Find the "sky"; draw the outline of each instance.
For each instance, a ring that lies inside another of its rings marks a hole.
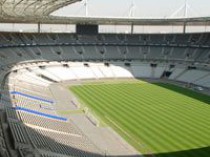
[[[147,18],[165,18],[188,17],[199,17],[210,16],[210,0],[187,0],[187,13],[185,13],[185,7],[186,0],[88,0],[88,15],[91,17],[124,17]],[[85,16],[85,0],[80,1],[82,2],[77,2],[56,11],[51,15],[64,16],[69,16],[67,17],[76,16]]]

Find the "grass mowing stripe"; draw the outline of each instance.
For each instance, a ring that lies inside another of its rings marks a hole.
[[[192,108],[197,107],[195,108],[201,110],[202,108],[203,107],[208,108],[208,107],[205,103],[205,107],[204,105],[199,105],[202,103],[199,101],[191,98],[187,99],[189,98],[186,97],[186,95],[184,100],[183,97],[184,96],[180,94],[163,88],[162,87],[161,90],[161,92],[157,92],[156,89],[156,88],[152,87],[154,86],[149,86],[154,88],[151,89],[152,88],[146,88],[151,91],[146,93],[150,95],[155,95],[161,98],[163,95],[165,100],[166,97],[168,97],[168,94],[172,94],[171,95],[169,100],[177,100],[178,98],[178,101],[180,97],[182,99],[182,103],[182,104],[186,104],[184,103],[187,102],[187,104],[192,103],[189,101],[193,101],[191,102],[195,103],[196,102],[200,104],[196,106],[195,105],[191,106]],[[132,89],[135,90],[135,88]],[[174,98],[176,99],[171,99]],[[186,98],[187,100],[185,101]],[[176,102],[175,105],[177,104]],[[160,90],[160,89],[159,89],[157,90]],[[161,87],[158,87],[159,88]],[[167,102],[167,99],[166,100]],[[205,110],[204,111],[205,113]]]
[[[127,121],[123,121],[120,123],[124,124],[120,126],[124,128],[124,126],[126,126],[125,129],[127,129],[127,127],[130,128],[130,124],[126,123],[125,122]],[[115,113],[110,112],[109,114],[110,114],[117,119],[118,117],[119,116],[115,117]],[[93,103],[96,105],[98,105],[98,102]],[[148,138],[149,136],[148,137],[146,136],[143,138]],[[121,121],[121,117],[120,119],[117,120]],[[82,93],[85,95],[87,93]],[[103,109],[106,110],[108,108]],[[84,89],[83,90],[84,92]],[[103,114],[103,116],[104,116],[104,115]],[[151,142],[151,144],[152,144],[152,143]]]
[[[165,104],[163,105],[165,106],[161,106],[162,103],[166,102],[170,103],[170,101],[165,100],[165,99],[164,97],[164,102],[161,98],[160,101],[157,99],[154,101],[161,103],[158,105],[162,107],[160,108],[158,109],[161,110],[161,108],[165,108],[163,107],[166,106],[171,106],[169,107],[174,109],[178,107],[173,105],[174,104],[176,104],[174,101],[172,105],[171,104],[169,105],[165,105]],[[196,112],[193,113],[194,118],[198,118],[199,116],[199,115],[204,115],[203,111],[202,114],[196,115]],[[182,112],[186,114],[187,114],[189,113],[184,112],[186,111],[181,111],[185,109],[186,108],[182,108],[179,106],[181,109],[180,108],[179,112],[176,113]],[[153,99],[153,96],[152,95],[146,96],[148,95],[144,95],[144,98],[149,97],[149,99]],[[198,120],[202,121],[204,118],[206,123],[207,122],[209,121],[206,121],[206,114],[205,117],[200,117],[202,118]],[[188,112],[189,112],[189,109],[185,110]],[[190,112],[189,114],[192,115]],[[190,106],[189,104],[188,106]]]
[[[93,104],[97,105],[96,106],[96,109],[98,105],[97,102]],[[103,118],[105,121],[103,113],[102,116],[103,114]],[[84,95],[83,96],[86,94],[84,93],[83,92]],[[98,111],[101,109],[97,110]],[[87,101],[88,101],[88,100],[87,99]]]
[[[179,94],[184,94],[195,99],[199,100],[203,102],[205,102],[205,104],[210,104],[210,100],[208,95],[205,95],[196,91],[192,91],[185,88],[183,88],[178,86],[172,85],[174,84],[164,83],[153,83],[156,84],[158,86],[160,86],[164,88],[171,89],[176,92],[181,93]]]
[[[151,131],[150,137],[153,133],[154,131],[155,133],[155,130],[153,131],[152,132],[153,128],[148,128],[147,131]],[[170,139],[166,139],[163,137],[161,137],[161,141],[162,139],[166,145],[167,143],[165,141]],[[98,90],[94,88],[94,91],[95,89],[97,93],[101,92],[99,91],[97,91]],[[101,94],[104,96],[107,94],[103,93]],[[173,144],[172,140],[170,143],[172,143],[169,145],[173,145]],[[157,128],[161,126],[156,126]],[[107,102],[108,104],[110,103],[108,102]],[[114,110],[113,107],[112,110]],[[139,123],[135,124],[136,125]],[[159,141],[160,143],[160,138]],[[109,99],[110,101],[110,98]],[[128,108],[128,110],[129,110],[129,109]],[[118,111],[118,113],[119,113],[119,112]],[[131,115],[131,117],[132,117],[132,116]],[[181,141],[181,138],[180,139]]]
[[[201,105],[205,103],[199,101],[195,99],[190,98],[179,94],[175,92],[174,91],[173,96],[169,96],[168,93],[170,93],[170,90],[169,92],[165,91],[167,92],[163,93],[165,97],[169,97],[168,96],[170,97],[170,100],[177,100],[181,99],[182,101],[181,103],[189,106],[188,104],[194,103],[192,104],[198,104],[196,105],[191,106],[191,108],[195,108],[196,109],[204,111],[203,110],[204,108],[208,108],[209,107],[205,104],[206,105]],[[157,95],[160,95],[158,92]],[[205,109],[204,112],[205,114]]]
[[[210,112],[209,105],[200,100],[200,101],[194,99],[169,90],[159,86],[145,83],[138,83],[124,83],[105,85],[107,84],[99,85],[91,85],[78,87],[75,91],[80,88],[86,87],[85,91],[84,93],[84,88],[77,93],[84,102],[94,110],[97,110],[98,115],[109,115],[109,117],[130,134],[135,130],[135,136],[139,137],[135,139],[141,140],[147,144],[149,148],[153,148],[154,153],[165,152],[178,149],[181,150],[197,148],[210,145],[210,138],[205,138],[210,134],[209,127],[204,127],[205,125],[209,126],[205,120],[210,119],[209,112]],[[164,127],[169,129],[170,132],[174,126],[178,130],[176,134],[170,134],[165,137],[160,134]],[[207,157],[208,153],[199,150],[199,154],[194,155],[189,152],[188,156],[198,156]],[[187,135],[184,139],[188,139],[186,143],[181,143],[179,139],[183,137],[183,135]],[[168,140],[174,144],[168,146],[163,142]],[[89,92],[93,86],[98,88],[96,90]],[[145,131],[150,134],[153,133],[153,136],[148,136],[147,134],[143,134]],[[135,145],[139,150],[143,149],[140,145]],[[112,96],[103,97],[107,93]],[[147,132],[145,128],[149,128],[151,132]],[[169,122],[174,118],[173,125]],[[165,124],[160,127],[156,124]],[[131,92],[126,96],[125,92]],[[164,109],[169,112],[164,113]],[[135,127],[139,124],[143,125],[137,127]],[[98,90],[103,91],[99,94]],[[123,102],[118,101],[123,99]],[[144,113],[150,114],[148,116]],[[190,129],[186,130],[188,126]],[[126,101],[127,98],[130,101]],[[194,119],[193,116],[197,116]],[[185,124],[185,128],[182,126]],[[175,137],[179,135],[179,138]],[[197,135],[200,134],[200,137]],[[191,139],[188,137],[191,136]]]
[[[182,129],[179,130],[184,131]],[[191,133],[187,134],[190,135],[190,134]],[[191,135],[190,139],[192,137]],[[192,141],[191,143],[193,143]],[[185,131],[186,131],[186,130],[185,129]],[[182,138],[182,137],[181,136],[181,138]],[[189,142],[190,142],[190,141],[189,140]]]
[[[118,93],[120,94],[120,91],[122,91],[120,88]],[[187,118],[187,117],[188,116],[184,117],[183,121],[184,120]],[[148,104],[149,100],[145,100]],[[148,110],[152,110],[152,108],[150,108],[150,106],[147,107],[151,109]],[[132,100],[128,98],[128,100],[126,101]],[[141,100],[141,102],[144,101],[144,100],[145,99]],[[192,126],[195,127],[196,127],[196,125]],[[171,117],[167,117],[165,118],[169,118]],[[122,93],[121,93],[122,95],[124,94]],[[145,95],[144,98],[146,98]],[[159,111],[158,109],[157,112]],[[132,102],[131,104],[133,104]],[[134,105],[136,105],[135,103]],[[184,116],[186,115],[182,115]],[[132,94],[132,96],[133,96],[133,95]],[[156,101],[157,101],[157,100],[156,99]],[[170,106],[171,106],[171,105],[170,104]],[[161,105],[161,107],[162,107],[162,106]],[[159,114],[159,113],[158,112],[158,114]],[[176,112],[176,114],[177,114],[177,113]],[[180,116],[180,115],[179,114],[179,116]],[[175,120],[176,120],[176,119],[175,118]],[[177,121],[178,121],[178,120],[177,119]],[[185,120],[185,122],[186,122],[186,121]],[[192,122],[192,124],[193,124],[193,123]]]

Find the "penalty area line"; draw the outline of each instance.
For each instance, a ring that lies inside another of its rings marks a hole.
[[[116,127],[119,129],[127,136],[133,141],[137,144],[142,148],[146,148],[147,151],[151,157],[155,157],[154,153],[151,153],[153,152],[149,149],[148,148],[145,144],[141,144],[140,142],[135,139],[128,133],[117,124],[115,123],[117,122],[115,122],[108,117],[107,116],[103,116]]]
[[[113,124],[125,134],[130,138],[132,139],[131,135],[129,134],[124,130],[117,124],[112,120],[108,117],[106,116],[104,116],[107,120]]]

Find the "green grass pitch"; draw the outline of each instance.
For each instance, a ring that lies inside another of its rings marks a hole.
[[[112,127],[125,139],[145,156],[151,156],[150,154],[159,157],[210,157],[210,97],[190,90],[169,84],[157,83],[136,82],[132,82],[86,84],[77,86],[71,86],[70,90],[98,116],[103,122]]]

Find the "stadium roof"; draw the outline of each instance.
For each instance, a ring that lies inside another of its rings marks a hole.
[[[181,25],[179,26],[186,25],[194,25],[194,26],[198,25],[205,26],[209,26],[210,24],[210,17],[196,18],[186,18],[166,19],[145,19],[125,18],[104,18],[84,17],[59,17],[53,16],[31,17],[25,16],[27,17],[22,17],[16,16],[18,17],[9,17],[0,19],[0,22],[5,23],[34,23],[53,24],[88,24],[107,25]]]
[[[198,25],[210,25],[210,17],[192,18],[188,18],[156,19],[150,19],[128,18],[112,18],[114,17],[108,18],[86,17],[62,17],[49,15],[53,12],[58,9],[81,0],[0,0],[0,23],[34,23],[57,24],[84,24],[119,25],[183,25],[187,24]]]
[[[82,0],[0,0],[0,12],[1,18],[7,19],[8,18],[13,18],[13,19],[17,17],[18,18],[22,17],[23,18],[48,16],[49,14],[58,9],[68,5],[70,4]]]
[[[210,25],[210,17],[194,18],[183,18],[165,19],[160,19],[162,18],[156,19],[148,19],[130,18],[109,18],[85,17],[61,17],[51,16],[51,18],[47,19],[45,19],[45,22],[48,23],[54,22],[55,23],[61,23],[78,24],[89,24],[108,25],[182,25],[186,24],[197,25]]]

